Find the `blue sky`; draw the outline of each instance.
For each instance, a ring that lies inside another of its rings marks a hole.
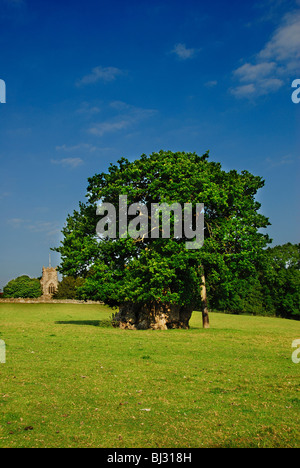
[[[157,150],[192,151],[202,154],[209,149],[212,160],[221,162],[225,169],[247,170],[264,178],[267,183],[258,196],[264,214],[269,217],[272,225],[268,230],[274,245],[289,242],[299,242],[299,193],[300,105],[292,102],[292,81],[300,77],[300,0],[229,1],[173,0],[72,0],[0,0],[0,78],[6,82],[6,104],[0,104],[0,204],[1,220],[0,243],[0,289],[12,278],[24,274],[40,277],[42,265],[47,265],[50,247],[58,245],[61,238],[60,232],[67,215],[77,208],[79,200],[84,200],[88,177],[106,170],[110,164],[123,156],[131,160]],[[57,264],[60,258],[52,253],[52,263]]]

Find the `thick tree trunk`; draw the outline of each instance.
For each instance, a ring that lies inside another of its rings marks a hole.
[[[150,304],[126,303],[120,305],[119,312],[113,317],[113,324],[117,327],[125,329],[150,329],[165,330],[175,328],[180,328],[189,329],[189,322],[193,309],[191,306],[182,306],[171,304],[165,304],[154,302]]]
[[[207,303],[207,297],[205,281],[205,276],[203,273],[202,278],[201,292],[202,308],[202,314],[203,328],[209,329],[208,328],[210,327],[209,323],[209,319]]]

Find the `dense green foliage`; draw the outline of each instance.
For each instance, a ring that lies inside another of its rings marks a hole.
[[[143,155],[132,163],[123,158],[115,165],[111,165],[108,172],[90,177],[87,192],[87,203],[80,203],[79,210],[69,216],[63,232],[64,238],[61,246],[56,249],[61,255],[62,259],[60,270],[63,275],[86,278],[85,285],[80,289],[81,297],[88,299],[101,300],[110,305],[117,305],[125,301],[149,303],[154,301],[181,304],[192,304],[194,308],[200,308],[200,295],[201,275],[205,272],[210,306],[220,308],[236,299],[236,285],[241,281],[246,283],[264,263],[265,256],[264,249],[268,243],[268,236],[259,232],[269,224],[267,218],[258,213],[260,205],[255,199],[256,192],[265,184],[262,179],[247,172],[224,171],[219,163],[208,161],[208,152],[200,157],[193,153],[176,153],[160,151],[149,156]],[[186,250],[186,237],[179,239],[126,238],[114,240],[107,238],[100,241],[96,234],[96,225],[100,218],[96,214],[97,202],[109,202],[118,207],[120,195],[127,195],[129,204],[142,202],[149,208],[151,203],[193,203],[205,203],[205,245],[200,250]]]
[[[300,319],[300,244],[294,244],[288,243],[281,246],[276,246],[267,250],[270,271],[269,275],[262,276],[261,281],[265,296],[270,303],[269,310],[273,310],[275,314],[283,317],[290,318]],[[265,308],[268,309],[268,303]]]
[[[56,292],[53,297],[55,299],[78,299],[78,294],[77,289],[82,286],[83,286],[84,282],[83,278],[64,277],[61,282],[59,282],[58,288]]]
[[[280,316],[285,318],[300,319],[300,244],[294,244],[288,243],[281,246],[266,249],[264,261],[259,268],[249,279],[237,278],[233,285],[234,291],[233,297],[229,300],[225,298],[216,302],[216,308],[231,313],[247,313],[255,315]]]
[[[29,277],[24,275],[15,279],[11,281],[4,287],[3,292],[3,298],[37,298],[42,295],[42,291],[40,281],[37,279],[33,279]]]

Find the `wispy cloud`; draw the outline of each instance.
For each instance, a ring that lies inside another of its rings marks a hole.
[[[26,221],[20,218],[12,218],[8,220],[7,219],[7,224],[11,227],[15,229],[17,229],[21,227],[25,222]]]
[[[117,100],[109,103],[109,106],[114,109],[118,111],[125,111],[129,110],[133,108],[133,106],[131,106],[125,102]]]
[[[263,79],[271,73],[276,69],[276,62],[264,62],[260,63],[254,65],[250,63],[245,64],[234,71],[234,74],[241,82],[256,81],[260,79]]]
[[[72,169],[76,168],[80,166],[84,163],[82,159],[80,158],[64,158],[57,160],[51,159],[51,163],[56,165],[60,165],[64,167],[67,167]]]
[[[275,92],[283,86],[285,80],[294,72],[299,69],[300,61],[300,10],[294,10],[283,17],[279,25],[272,34],[270,39],[256,55],[253,61],[245,63],[233,72],[233,77],[240,83],[230,90],[232,94],[239,98],[251,98]]]
[[[12,218],[5,221],[11,228],[16,230],[20,230],[20,229],[29,231],[35,233],[42,233],[47,236],[52,236],[60,233],[61,230],[58,222],[52,221],[34,221],[26,219],[18,218]]]
[[[176,55],[180,60],[185,60],[193,58],[198,53],[199,49],[191,48],[187,48],[186,45],[182,43],[177,43],[171,52],[172,53]]]
[[[81,107],[75,111],[79,114],[90,116],[97,114],[101,112],[101,108],[97,105],[92,105],[87,102],[83,102],[81,105]]]
[[[288,67],[289,71],[293,71],[297,70],[299,66],[300,52],[300,9],[291,13],[289,13],[284,17],[282,22],[276,30],[271,38],[259,54],[259,58],[270,60],[274,59],[279,63],[281,62]]]
[[[0,193],[0,201],[10,196],[11,195],[10,192],[4,192]]]
[[[32,223],[30,222],[27,223],[25,228],[32,232],[39,233],[45,233],[50,236],[54,234],[59,233],[60,231],[58,224],[59,223],[44,221],[37,221]]]
[[[281,79],[268,77],[270,78],[258,79],[254,82],[248,84],[236,86],[236,87],[231,89],[231,93],[238,98],[253,98],[275,92],[285,83]]]
[[[254,3],[253,8],[256,9],[259,14],[259,16],[252,20],[254,22],[250,22],[250,26],[256,23],[273,22],[274,24],[278,24],[278,21],[283,17],[287,10],[287,3],[289,3],[289,8],[290,12],[298,2],[298,4],[300,3],[296,0],[258,0]]]
[[[95,146],[91,144],[85,143],[80,143],[76,145],[71,145],[69,146],[65,144],[58,146],[55,147],[56,151],[69,153],[72,152],[79,152],[77,151],[83,152],[81,151],[90,152],[95,152],[98,148]]]
[[[289,154],[287,154],[280,158],[266,158],[265,161],[269,167],[269,168],[286,166],[289,165],[294,164],[298,158],[296,158]]]
[[[154,115],[157,112],[153,109],[145,109],[136,107],[128,104],[121,101],[114,101],[110,103],[110,107],[118,111],[118,115],[111,119],[103,122],[97,123],[90,127],[88,131],[91,134],[98,136],[102,136],[105,134],[122,130],[124,130],[138,124],[142,121]]]
[[[84,76],[80,79],[77,81],[76,85],[79,86],[95,83],[101,81],[105,83],[113,81],[119,76],[120,76],[124,75],[124,71],[120,70],[119,68],[113,67],[106,67],[98,66],[94,68],[93,68],[91,73]]]
[[[132,123],[130,119],[124,120],[126,119],[122,120],[118,120],[113,122],[104,122],[96,124],[92,127],[89,129],[89,133],[99,136],[103,136],[104,134],[121,130],[128,128],[131,124]]]
[[[213,80],[206,82],[204,85],[209,88],[211,88],[217,86],[218,82],[217,80]]]

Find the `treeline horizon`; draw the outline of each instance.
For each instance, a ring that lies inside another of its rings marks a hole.
[[[287,243],[265,249],[265,261],[260,269],[254,275],[236,278],[232,283],[227,297],[216,295],[208,280],[207,285],[209,292],[208,306],[210,311],[226,313],[265,316],[274,316],[291,319],[300,320],[300,244]],[[30,278],[24,275],[14,280],[10,281],[3,291],[3,298],[36,298],[40,296],[39,279]],[[80,289],[84,284],[85,279],[66,276],[59,283],[59,287],[53,298],[58,299],[82,299]]]

